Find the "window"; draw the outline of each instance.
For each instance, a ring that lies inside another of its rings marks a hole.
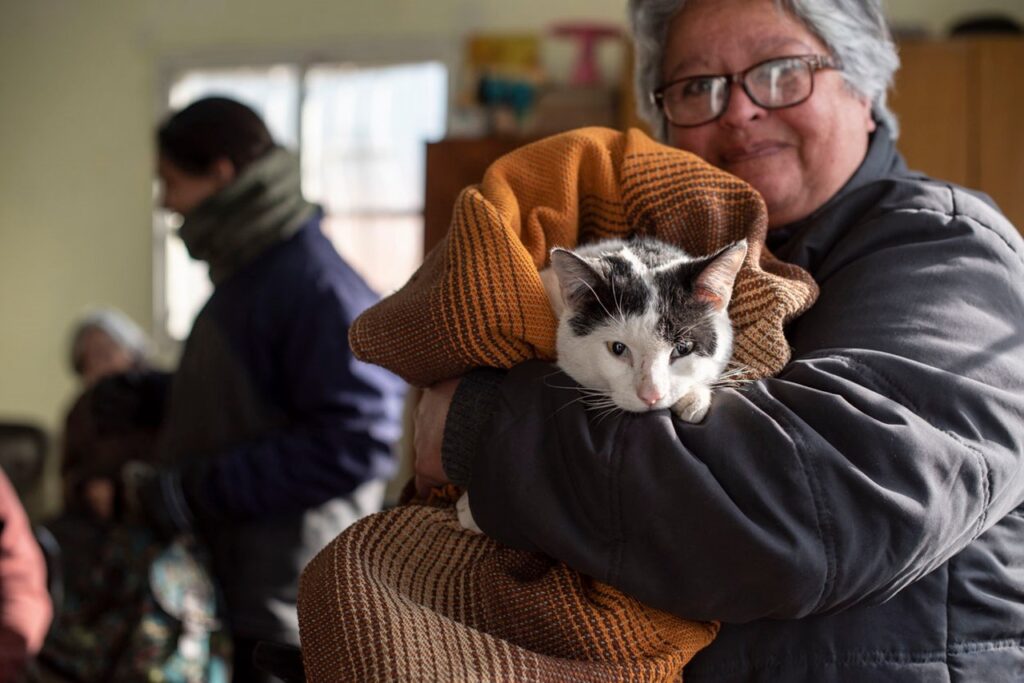
[[[246,103],[263,117],[277,142],[300,153],[303,191],[307,199],[324,207],[326,217],[322,228],[340,253],[380,294],[391,292],[405,282],[422,260],[425,143],[444,137],[447,111],[447,69],[439,62],[420,62],[407,64],[367,67],[344,64],[282,65],[220,69],[191,69],[180,73],[170,87],[168,105],[174,111],[203,96],[224,95]],[[159,210],[155,222],[155,316],[164,341],[179,341],[187,335],[194,317],[211,291],[204,264],[191,260],[175,231],[177,227],[171,215]]]

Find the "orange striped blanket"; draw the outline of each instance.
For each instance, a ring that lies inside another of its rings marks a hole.
[[[353,325],[349,339],[356,356],[394,371],[420,387],[482,366],[508,367],[530,358],[554,358],[556,324],[539,277],[551,248],[637,232],[678,244],[692,254],[706,254],[745,236],[751,247],[737,280],[729,310],[735,330],[734,362],[746,367],[751,378],[772,375],[790,359],[782,327],[812,304],[818,290],[807,272],[776,260],[763,246],[767,223],[763,202],[751,187],[690,154],[658,144],[640,132],[583,129],[532,143],[494,162],[479,185],[464,189],[457,202],[449,232],[403,288],[364,313]],[[408,505],[364,519],[339,536],[304,569],[299,594],[300,634],[308,679],[318,681],[676,681],[686,662],[713,639],[718,625],[684,620],[654,609],[547,558],[508,549],[486,537],[462,531],[450,506]]]

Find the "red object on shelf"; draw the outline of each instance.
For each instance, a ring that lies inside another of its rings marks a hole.
[[[594,85],[602,82],[596,58],[596,45],[600,40],[608,38],[618,38],[621,34],[621,28],[615,25],[586,22],[568,22],[554,25],[551,30],[554,35],[577,39],[580,47],[578,57],[571,78],[572,85]]]

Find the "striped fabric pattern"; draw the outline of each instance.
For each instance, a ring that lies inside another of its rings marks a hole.
[[[510,550],[483,536],[462,531],[452,507],[408,505],[359,521],[325,549],[304,569],[298,605],[306,680],[313,682],[495,682],[564,681],[569,682],[678,681],[683,664],[715,637],[717,624],[678,620],[542,556]]]
[[[746,183],[713,167],[692,154],[658,144],[637,129],[626,133],[592,127],[559,135],[526,146],[498,160],[487,171],[481,184],[466,188],[457,200],[449,233],[404,287],[359,317],[350,329],[350,344],[357,357],[392,370],[414,385],[425,386],[481,366],[506,368],[529,358],[554,359],[556,323],[537,272],[546,265],[549,249],[638,232],[673,242],[694,255],[706,254],[745,236],[751,246],[735,287],[730,313],[736,333],[734,360],[755,377],[775,374],[790,358],[782,326],[810,306],[818,290],[807,272],[776,260],[763,246],[767,220],[762,198]]]
[[[763,246],[768,221],[762,199],[750,186],[687,153],[658,144],[640,132],[588,128],[552,137],[519,149],[493,163],[480,184],[464,189],[457,202],[449,232],[403,288],[364,313],[352,325],[349,342],[358,358],[387,367],[419,387],[483,366],[505,368],[531,358],[554,359],[556,324],[538,274],[552,248],[637,232],[673,242],[693,254],[706,254],[745,236],[750,246],[729,307],[736,334],[733,360],[753,379],[777,373],[790,358],[782,327],[812,304],[818,289],[807,272],[776,260]],[[717,625],[679,619],[658,611],[547,558],[508,549],[485,537],[462,531],[450,506],[417,504],[377,514],[347,529],[304,569],[299,594],[299,621],[307,677],[312,681],[678,681],[684,664],[716,635]]]

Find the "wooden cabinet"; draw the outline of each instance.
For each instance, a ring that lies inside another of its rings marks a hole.
[[[469,185],[479,183],[490,164],[501,156],[528,142],[520,138],[508,137],[488,137],[476,139],[449,139],[427,144],[426,153],[426,177],[424,215],[424,255],[447,234],[455,202],[462,189]]]
[[[933,176],[986,192],[993,198],[1019,230],[1024,231],[1024,39],[1013,37],[999,38],[991,37],[937,41],[905,42],[899,47],[902,63],[891,97],[891,105],[901,122],[901,135],[897,144],[910,166]]]

